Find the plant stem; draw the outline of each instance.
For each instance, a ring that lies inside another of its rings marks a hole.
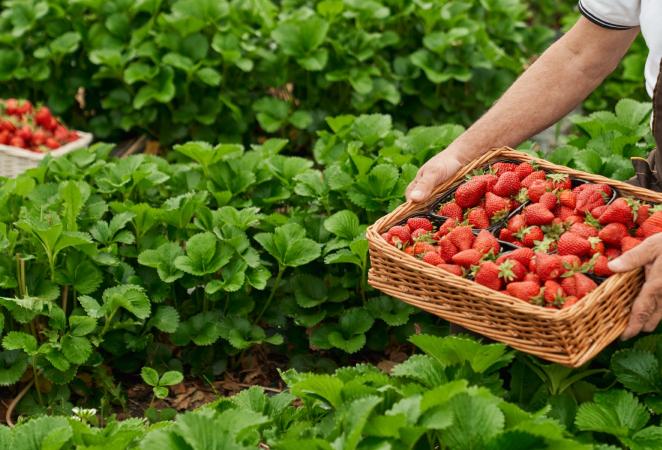
[[[40,387],[39,383],[37,370],[36,365],[36,359],[33,355],[32,360],[32,369],[33,373],[34,385],[36,391],[39,404],[43,407],[44,405],[43,399],[40,391]]]
[[[62,301],[61,299],[62,304],[62,308],[65,315],[66,317],[67,311],[68,295],[68,291],[69,285],[64,285],[62,291]]]
[[[278,273],[271,291],[270,295],[264,305],[261,311],[258,315],[254,322],[254,323],[258,323],[268,308],[274,297],[283,275],[286,269],[286,267],[279,265]]]

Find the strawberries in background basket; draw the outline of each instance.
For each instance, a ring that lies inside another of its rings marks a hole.
[[[80,136],[76,131],[67,129],[59,120],[55,118],[45,105],[35,109],[29,100],[4,99],[0,100],[0,144],[21,148],[35,152],[44,153],[58,148],[68,143],[78,140]]]
[[[662,206],[655,206],[630,198],[616,197],[611,186],[572,179],[566,174],[547,173],[527,163],[495,162],[486,170],[474,174],[456,188],[452,195],[435,209],[436,218],[416,217],[408,219],[405,224],[393,226],[383,236],[388,242],[426,263],[458,276],[465,277],[494,290],[545,308],[562,309],[574,305],[596,288],[603,279],[614,274],[608,268],[608,262],[638,245],[646,238],[662,231]],[[509,249],[505,241],[517,247]]]

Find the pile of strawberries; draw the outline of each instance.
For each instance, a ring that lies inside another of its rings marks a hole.
[[[67,143],[78,140],[80,136],[76,131],[67,129],[51,112],[45,105],[35,109],[31,102],[27,100],[19,100],[11,98],[6,100],[0,100],[0,144],[16,147],[40,153],[47,152],[58,148]]]
[[[610,185],[574,180],[564,174],[548,173],[527,163],[496,162],[485,171],[474,174],[454,191],[453,198],[443,203],[429,215],[409,218],[405,224],[392,227],[383,236],[387,242],[424,261],[456,275],[469,278],[480,284],[530,303],[554,309],[568,308],[596,288],[599,282],[612,274],[608,267],[609,261],[639,244],[643,239],[662,231],[662,208],[625,197],[614,198],[615,194]]]

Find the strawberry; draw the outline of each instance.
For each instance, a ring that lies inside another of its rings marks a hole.
[[[478,175],[478,176],[473,177],[479,181],[484,181],[486,184],[486,192],[491,190],[498,180],[498,178],[495,174],[487,173],[489,174]]]
[[[542,204],[537,203],[526,206],[524,210],[524,215],[527,225],[545,225],[551,223],[554,218],[554,214]]]
[[[593,272],[595,275],[603,277],[608,277],[614,273],[609,269],[608,264],[609,261],[607,257],[603,255],[599,255],[594,261]]]
[[[544,239],[544,234],[541,228],[537,226],[531,226],[521,230],[515,234],[521,241],[524,246],[529,247],[533,247],[537,241]]]
[[[582,217],[575,214],[571,214],[565,215],[563,211],[563,210],[567,210],[570,208],[562,207],[561,206],[560,218],[562,218],[567,224],[571,225],[577,223],[582,223],[585,221]]]
[[[396,225],[391,228],[388,232],[389,239],[386,240],[393,245],[401,247],[411,242],[411,233],[409,228],[407,225],[401,226]]]
[[[513,233],[508,228],[504,228],[499,231],[499,238],[500,240],[508,242],[512,242],[513,238]]]
[[[500,272],[500,277],[507,282],[518,281],[522,280],[528,274],[527,268],[523,264],[518,261],[514,259],[507,259],[507,260],[499,264]]]
[[[430,251],[426,253],[425,253],[423,257],[423,261],[429,264],[433,265],[444,264],[445,262],[439,254],[438,252],[434,251]]]
[[[588,240],[591,246],[590,254],[592,255],[599,254],[603,254],[605,250],[605,246],[602,240],[598,237],[589,237]]]
[[[595,237],[598,236],[598,230],[592,226],[588,224],[584,223],[575,223],[568,230],[585,238]]]
[[[448,237],[453,244],[457,247],[459,251],[469,250],[472,246],[475,238],[470,226],[458,226],[449,232]]]
[[[412,217],[407,220],[407,224],[412,232],[417,230],[422,229],[426,231],[433,231],[433,225],[430,220],[424,217]]]
[[[559,304],[565,296],[565,293],[562,287],[557,281],[553,280],[547,280],[544,284],[544,298],[547,303],[554,304]]]
[[[411,238],[414,242],[423,241],[430,241],[431,239],[431,234],[430,232],[425,230],[425,229],[420,228],[415,230],[411,232]]]
[[[558,200],[558,199],[554,193],[550,192],[546,192],[539,198],[539,203],[545,206],[550,211],[554,209],[557,204]]]
[[[609,260],[614,259],[620,256],[621,255],[621,251],[617,248],[611,247],[607,247],[605,250],[605,255]]]
[[[536,253],[535,257],[536,259],[536,273],[542,281],[558,278],[563,272],[563,263],[561,257],[558,255],[551,255],[543,253]]]
[[[530,262],[534,256],[534,251],[529,248],[520,248],[503,254],[497,259],[497,263],[500,263],[506,260],[511,259],[515,260],[521,263],[524,267],[528,267]]]
[[[582,263],[580,257],[576,255],[561,255],[562,264],[564,269],[564,274],[566,270],[567,271],[578,271]]]
[[[585,213],[591,211],[595,208],[606,204],[606,200],[611,196],[611,188],[605,184],[582,184],[573,190],[576,195],[576,211],[579,213]]]
[[[532,281],[540,285],[541,281],[538,275],[534,273],[528,272],[527,272],[522,280],[523,281]]]
[[[509,295],[528,302],[533,298],[539,295],[540,291],[540,285],[532,281],[524,281],[522,282],[513,282],[508,284],[506,288]]]
[[[497,183],[492,187],[492,192],[502,197],[509,197],[518,193],[521,187],[520,180],[516,173],[512,172],[506,172],[499,176]]]
[[[513,234],[519,231],[527,225],[525,217],[521,214],[517,214],[512,217],[508,220],[507,227]]]
[[[574,295],[579,299],[583,298],[585,296],[596,288],[597,288],[597,284],[590,278],[584,274],[580,273],[577,273],[573,276],[575,280],[575,291]]]
[[[624,253],[639,245],[642,241],[641,239],[629,236],[625,236],[621,241],[621,251]]]
[[[482,285],[498,291],[502,286],[502,281],[500,277],[500,266],[490,261],[486,261],[481,264],[477,272],[476,272],[474,280],[478,283]]]
[[[561,307],[561,309],[565,309],[577,303],[580,300],[575,296],[567,296],[564,301]]]
[[[639,207],[637,211],[637,215],[636,224],[641,225],[649,218],[650,214],[651,206],[648,204],[642,203]]]
[[[458,248],[448,239],[443,239],[439,241],[439,247],[438,251],[440,256],[444,259],[444,261],[448,262],[452,261],[452,257],[459,252]]]
[[[658,233],[662,232],[662,228],[659,227],[652,223],[648,222],[644,222],[637,230],[636,234],[638,238],[639,237],[646,238]]]
[[[479,177],[475,177],[460,185],[455,192],[455,202],[462,208],[470,208],[476,206],[484,195],[487,188],[487,183],[483,180],[477,178]]]
[[[463,276],[464,274],[463,268],[459,266],[454,264],[440,264],[436,266],[438,267],[445,271],[458,276]]]
[[[446,203],[442,205],[438,212],[439,215],[449,218],[453,218],[458,221],[462,221],[463,217],[463,210],[456,202],[452,201]]]
[[[623,238],[628,235],[628,230],[625,224],[616,222],[608,224],[601,230],[599,232],[598,236],[604,243],[608,245],[619,246]]]
[[[594,218],[598,218],[606,211],[607,207],[607,205],[603,205],[593,208],[590,212],[590,213]]]
[[[496,237],[486,230],[481,230],[476,237],[473,244],[472,248],[479,251],[484,254],[488,254],[491,250],[495,255],[499,253],[500,249],[500,245]]]
[[[506,162],[496,162],[491,165],[491,166],[496,175],[499,176],[506,172],[514,172],[518,164]]]
[[[488,228],[490,225],[490,223],[488,215],[484,208],[480,207],[477,207],[470,210],[467,216],[467,221],[474,227],[472,228],[481,229]]]
[[[520,180],[523,180],[534,172],[534,168],[533,167],[530,163],[526,162],[522,162],[514,169],[515,173],[516,173]]]
[[[576,255],[581,257],[590,253],[591,245],[588,239],[574,232],[569,231],[562,234],[557,243],[559,255],[570,255],[568,254]]]
[[[452,218],[448,218],[434,235],[433,237],[437,240],[444,236],[445,236],[453,229],[457,227],[458,223],[457,219]]]
[[[488,216],[492,219],[499,220],[504,217],[510,212],[511,208],[511,203],[510,199],[504,198],[497,195],[491,192],[487,192],[485,196],[485,209]]]
[[[643,237],[648,237],[658,232],[662,231],[662,211],[657,211],[651,215],[642,223],[640,227]]]
[[[452,262],[463,267],[467,268],[471,266],[479,264],[483,254],[477,250],[473,249],[469,249],[467,250],[461,251],[452,257]]]
[[[552,191],[553,190],[566,190],[572,188],[572,183],[570,177],[566,174],[555,173],[547,175],[547,180]]]
[[[617,198],[614,202],[607,206],[605,210],[598,218],[599,223],[603,225],[610,223],[616,223],[629,224],[634,221],[633,211],[632,207],[625,198]]]
[[[559,192],[559,202],[561,205],[574,210],[576,206],[576,195],[570,190],[566,189]]]
[[[527,189],[527,195],[529,199],[533,202],[538,202],[543,194],[547,191],[546,183],[542,180],[534,180],[531,184]]]
[[[521,185],[527,188],[530,187],[532,183],[536,180],[540,180],[545,181],[546,179],[546,174],[543,170],[539,170],[531,173],[527,176],[521,181]]]

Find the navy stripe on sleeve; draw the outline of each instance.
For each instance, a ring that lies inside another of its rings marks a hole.
[[[581,1],[579,1],[578,6],[579,10],[583,16],[595,24],[602,27],[615,30],[625,30],[630,29],[635,27],[632,26],[627,26],[615,24],[606,21],[598,17],[589,11],[585,8]]]

